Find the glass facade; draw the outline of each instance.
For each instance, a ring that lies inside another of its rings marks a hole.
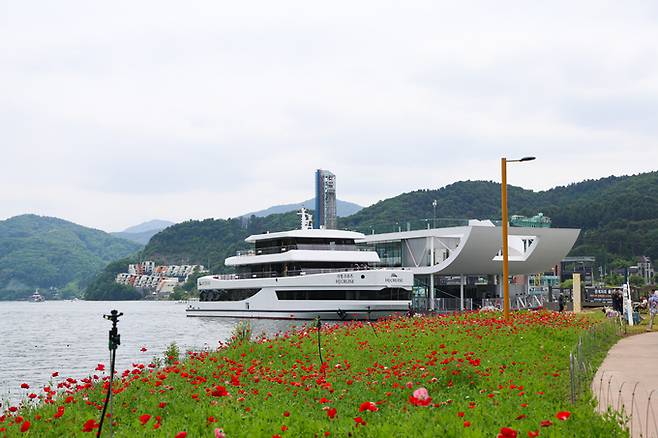
[[[224,289],[204,290],[200,292],[200,301],[241,301],[251,297],[261,290],[260,288],[252,288],[250,289]]]
[[[326,290],[295,290],[275,291],[279,300],[361,300],[374,301],[381,300],[385,301],[394,300],[401,300],[406,301],[410,300],[410,291],[400,288],[384,288],[380,290],[342,290],[338,289]]]
[[[402,267],[402,245],[400,241],[395,241],[391,242],[387,242],[375,243],[372,248],[377,252],[380,258],[380,262],[375,266],[388,267]]]

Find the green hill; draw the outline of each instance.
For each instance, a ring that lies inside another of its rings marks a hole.
[[[62,297],[77,296],[90,280],[110,262],[138,251],[142,247],[132,242],[114,237],[102,231],[88,228],[61,219],[32,215],[21,215],[0,222],[0,299],[19,299],[28,296],[38,287],[48,297],[50,288],[58,288]]]
[[[551,218],[555,227],[576,227],[584,230],[571,253],[596,255],[602,265],[617,259],[646,255],[658,261],[658,171],[631,176],[611,177],[595,180],[590,180],[538,192],[510,186],[508,190],[509,214],[533,215],[540,211]],[[395,224],[404,230],[408,221],[417,226],[424,221],[432,221],[434,217],[433,201],[437,200],[436,213],[436,226],[445,226],[461,223],[458,219],[500,219],[500,183],[484,181],[462,181],[434,190],[418,190],[381,201],[350,216],[339,219],[339,228],[358,230],[366,233],[390,231]],[[199,263],[210,266],[213,272],[224,271],[223,259],[247,245],[242,241],[250,234],[296,228],[299,222],[295,213],[286,213],[259,218],[223,219],[186,222],[172,226],[155,235],[143,251],[142,257],[170,263]]]

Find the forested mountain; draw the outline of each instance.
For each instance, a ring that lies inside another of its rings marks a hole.
[[[273,214],[278,214],[296,211],[303,207],[307,209],[314,209],[315,205],[315,199],[313,198],[300,203],[279,205],[270,207],[266,209],[244,215],[244,217],[248,217],[252,216],[263,217]],[[336,202],[337,217],[344,217],[349,216],[363,209],[363,207],[354,203],[337,199]]]
[[[112,235],[128,240],[132,241],[141,245],[146,245],[152,236],[175,223],[169,221],[156,219],[130,227],[120,232],[111,232]]]
[[[630,258],[637,255],[647,255],[658,261],[658,171],[634,176],[609,177],[597,180],[591,180],[538,192],[510,186],[508,190],[509,214],[535,215],[539,211],[552,218],[553,226],[583,228],[582,234],[571,253],[596,255],[603,265],[617,258]],[[458,222],[445,218],[474,219],[500,219],[500,184],[486,181],[463,181],[435,190],[420,190],[403,194],[377,203],[339,221],[340,228],[371,232],[390,231],[393,223],[405,230],[406,222],[432,221],[434,217],[433,201],[437,200],[436,213],[436,226],[452,225]],[[224,271],[223,260],[246,245],[243,241],[249,234],[298,228],[298,217],[294,212],[261,218],[256,217],[222,220],[189,221],[170,227],[153,237],[142,253],[142,257],[173,263],[194,263],[209,264],[213,272]]]
[[[61,219],[31,215],[21,215],[0,222],[0,299],[11,299],[29,296],[37,287],[48,296],[51,288],[58,288],[61,295],[72,296],[77,294],[84,288],[91,278],[104,268],[109,262],[136,252],[141,246],[123,239],[117,238],[99,230],[87,228]]]
[[[145,222],[126,228],[121,232],[128,233],[140,233],[148,231],[157,230],[162,230],[176,223],[167,220],[155,219]]]
[[[644,254],[658,261],[658,171],[634,176],[610,177],[598,180],[591,180],[545,191],[535,192],[512,186],[508,187],[508,200],[509,214],[533,215],[540,212],[552,218],[553,226],[582,228],[582,232],[572,252],[580,255],[594,255],[602,266],[612,264]],[[500,184],[486,181],[463,181],[435,190],[420,190],[403,194],[377,203],[339,221],[339,228],[357,230],[366,233],[392,231],[393,226],[405,229],[408,221],[415,227],[435,220],[436,226],[447,226],[462,223],[464,219],[500,219]],[[151,259],[164,263],[179,264],[205,264],[215,273],[228,271],[223,263],[224,259],[247,247],[244,239],[251,234],[279,231],[298,227],[298,215],[294,212],[260,217],[253,216],[234,219],[209,219],[201,221],[189,221],[172,226],[155,235],[139,256],[142,260]],[[113,263],[111,271],[103,273],[106,283],[94,282],[96,292],[109,289],[115,271],[121,267]],[[436,217],[433,203],[436,199]],[[126,296],[127,291],[117,291]]]
[[[605,266],[614,259],[645,255],[658,260],[658,171],[631,176],[609,177],[597,180],[590,180],[544,191],[535,192],[517,187],[508,186],[508,210],[510,215],[516,214],[533,215],[540,211],[551,218],[554,227],[564,227],[579,228],[583,230],[571,254],[596,255],[599,263]],[[467,181],[452,184],[437,190],[421,190],[407,193],[377,203],[341,221],[341,227],[357,229],[364,232],[373,229],[377,232],[396,222],[403,224],[408,220],[433,219],[434,215],[432,201],[437,200],[436,214],[438,227],[447,222],[442,218],[500,218],[500,184],[492,182]]]

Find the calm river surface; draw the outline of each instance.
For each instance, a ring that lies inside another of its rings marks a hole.
[[[237,319],[185,317],[185,304],[170,302],[153,302],[143,301],[121,302],[55,301],[39,302],[0,302],[0,400],[16,401],[32,391],[36,392],[51,379],[51,373],[58,371],[61,377],[79,378],[91,375],[98,364],[102,363],[109,367],[108,332],[112,324],[101,317],[114,309],[124,313],[117,325],[122,342],[117,351],[117,368],[120,372],[136,362],[149,363],[154,356],[160,356],[169,344],[176,341],[182,354],[187,350],[215,349],[220,341],[229,340]],[[289,329],[294,323],[287,321],[251,320],[254,336],[264,332],[269,335]],[[24,381],[32,387],[28,392],[19,388]]]

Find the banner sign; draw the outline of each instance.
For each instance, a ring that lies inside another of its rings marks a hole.
[[[586,287],[584,291],[583,302],[584,306],[585,305],[612,306],[612,293],[616,291],[621,291],[621,288],[593,287]]]

